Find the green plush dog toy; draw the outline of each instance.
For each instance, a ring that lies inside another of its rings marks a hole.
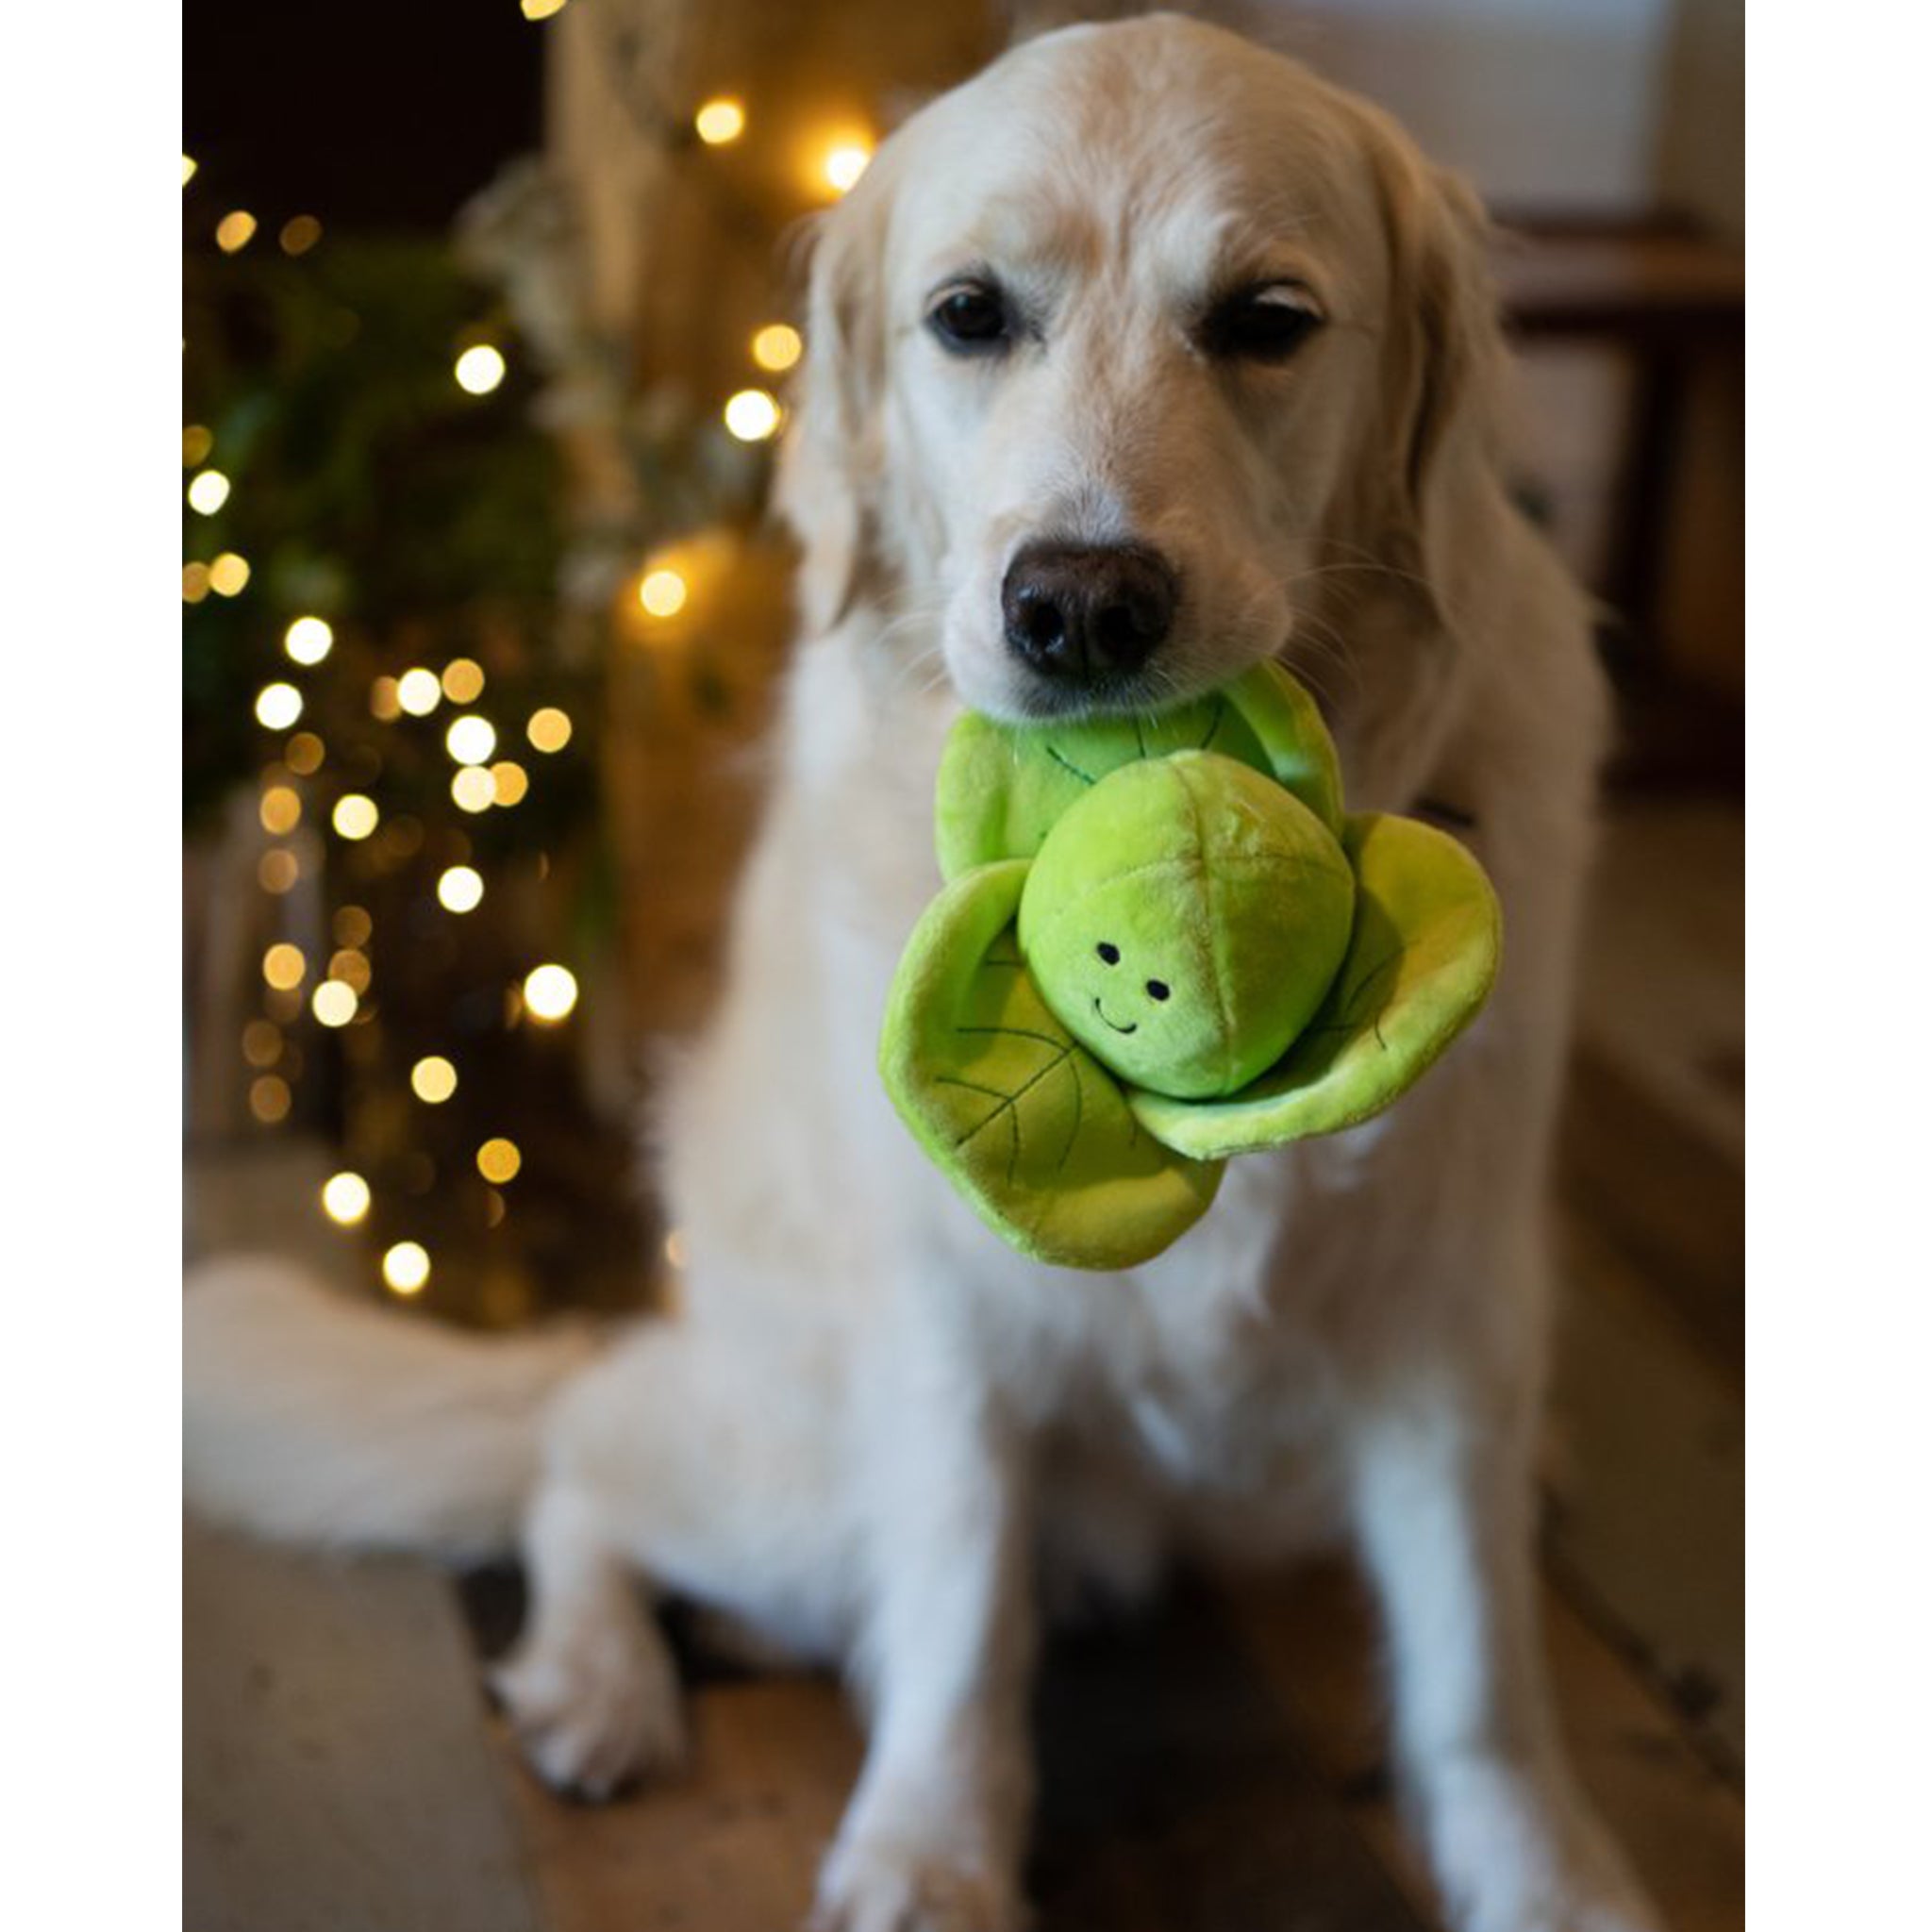
[[[952,731],[938,777],[936,845],[946,886],[917,924],[892,984],[879,1054],[885,1087],[921,1145],[984,1221],[1017,1248],[1045,1262],[1096,1269],[1127,1268],[1162,1251],[1207,1211],[1229,1156],[1353,1125],[1387,1108],[1426,1070],[1481,1007],[1497,971],[1501,917],[1487,876],[1460,844],[1424,824],[1392,815],[1343,815],[1335,749],[1309,696],[1278,666],[1264,663],[1221,691],[1156,717],[1013,727],[970,713]]]

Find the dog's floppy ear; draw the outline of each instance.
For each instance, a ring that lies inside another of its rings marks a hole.
[[[1423,160],[1392,127],[1376,125],[1370,133],[1389,245],[1390,291],[1384,366],[1387,416],[1385,513],[1404,562],[1425,581],[1443,626],[1453,634],[1467,621],[1482,573],[1494,555],[1491,522],[1502,507],[1501,410],[1504,355],[1487,255],[1489,222],[1475,195],[1459,178]]]
[[[876,483],[881,471],[880,393],[884,377],[885,334],[881,278],[889,194],[878,158],[845,199],[821,216],[811,233],[805,361],[797,387],[793,426],[781,452],[774,501],[805,551],[799,577],[801,609],[810,633],[826,631],[849,610],[874,561]]]

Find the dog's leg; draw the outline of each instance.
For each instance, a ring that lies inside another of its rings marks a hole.
[[[1037,1623],[1032,1589],[1030,1487],[1024,1445],[983,1409],[956,1361],[947,1374],[905,1374],[891,1401],[895,1411],[872,1439],[893,1452],[873,1470],[869,1533],[875,1591],[867,1637],[874,1717],[865,1768],[822,1876],[815,1925],[824,1932],[1011,1932],[1023,1920],[1018,1875],[1033,1792],[1027,1706]],[[894,1361],[895,1381],[908,1365]]]
[[[675,1670],[659,1630],[643,1612],[609,1524],[592,1495],[577,1485],[551,1476],[540,1487],[525,1519],[524,1554],[531,1600],[529,1621],[516,1650],[491,1676],[530,1765],[548,1785],[570,1795],[600,1801],[634,1777],[676,1764],[684,1749]]]
[[[1536,1607],[1532,1524],[1533,1374],[1514,1391],[1497,1389],[1496,1365],[1416,1354],[1406,1373],[1367,1395],[1351,1441],[1352,1499],[1362,1555],[1382,1607],[1392,1678],[1394,1741],[1405,1788],[1456,1932],[1654,1932],[1660,1923],[1566,1772],[1546,1685]]]

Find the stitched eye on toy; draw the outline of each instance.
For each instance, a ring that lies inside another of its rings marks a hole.
[[[1199,342],[1206,354],[1222,358],[1278,363],[1288,360],[1326,320],[1311,293],[1296,282],[1270,282],[1247,286],[1219,299],[1208,312],[1199,328]]]
[[[1006,296],[995,283],[971,278],[949,284],[941,291],[926,311],[926,325],[941,346],[956,356],[979,356],[997,352],[1006,344],[1011,332],[1011,318]]]
[[[1117,964],[1121,957],[1118,947],[1110,942],[1101,941],[1096,947],[1096,952],[1103,962],[1110,966]]]
[[[1158,1002],[1162,1002],[1170,998],[1171,989],[1166,983],[1158,979],[1150,979],[1146,984],[1146,991],[1150,997]]]

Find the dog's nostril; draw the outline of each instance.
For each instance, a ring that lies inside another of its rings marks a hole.
[[[1093,682],[1137,671],[1167,637],[1178,594],[1173,571],[1157,554],[1139,547],[1043,543],[1026,546],[1013,558],[1002,589],[1006,639],[1015,654],[1042,675],[1075,682]]]

